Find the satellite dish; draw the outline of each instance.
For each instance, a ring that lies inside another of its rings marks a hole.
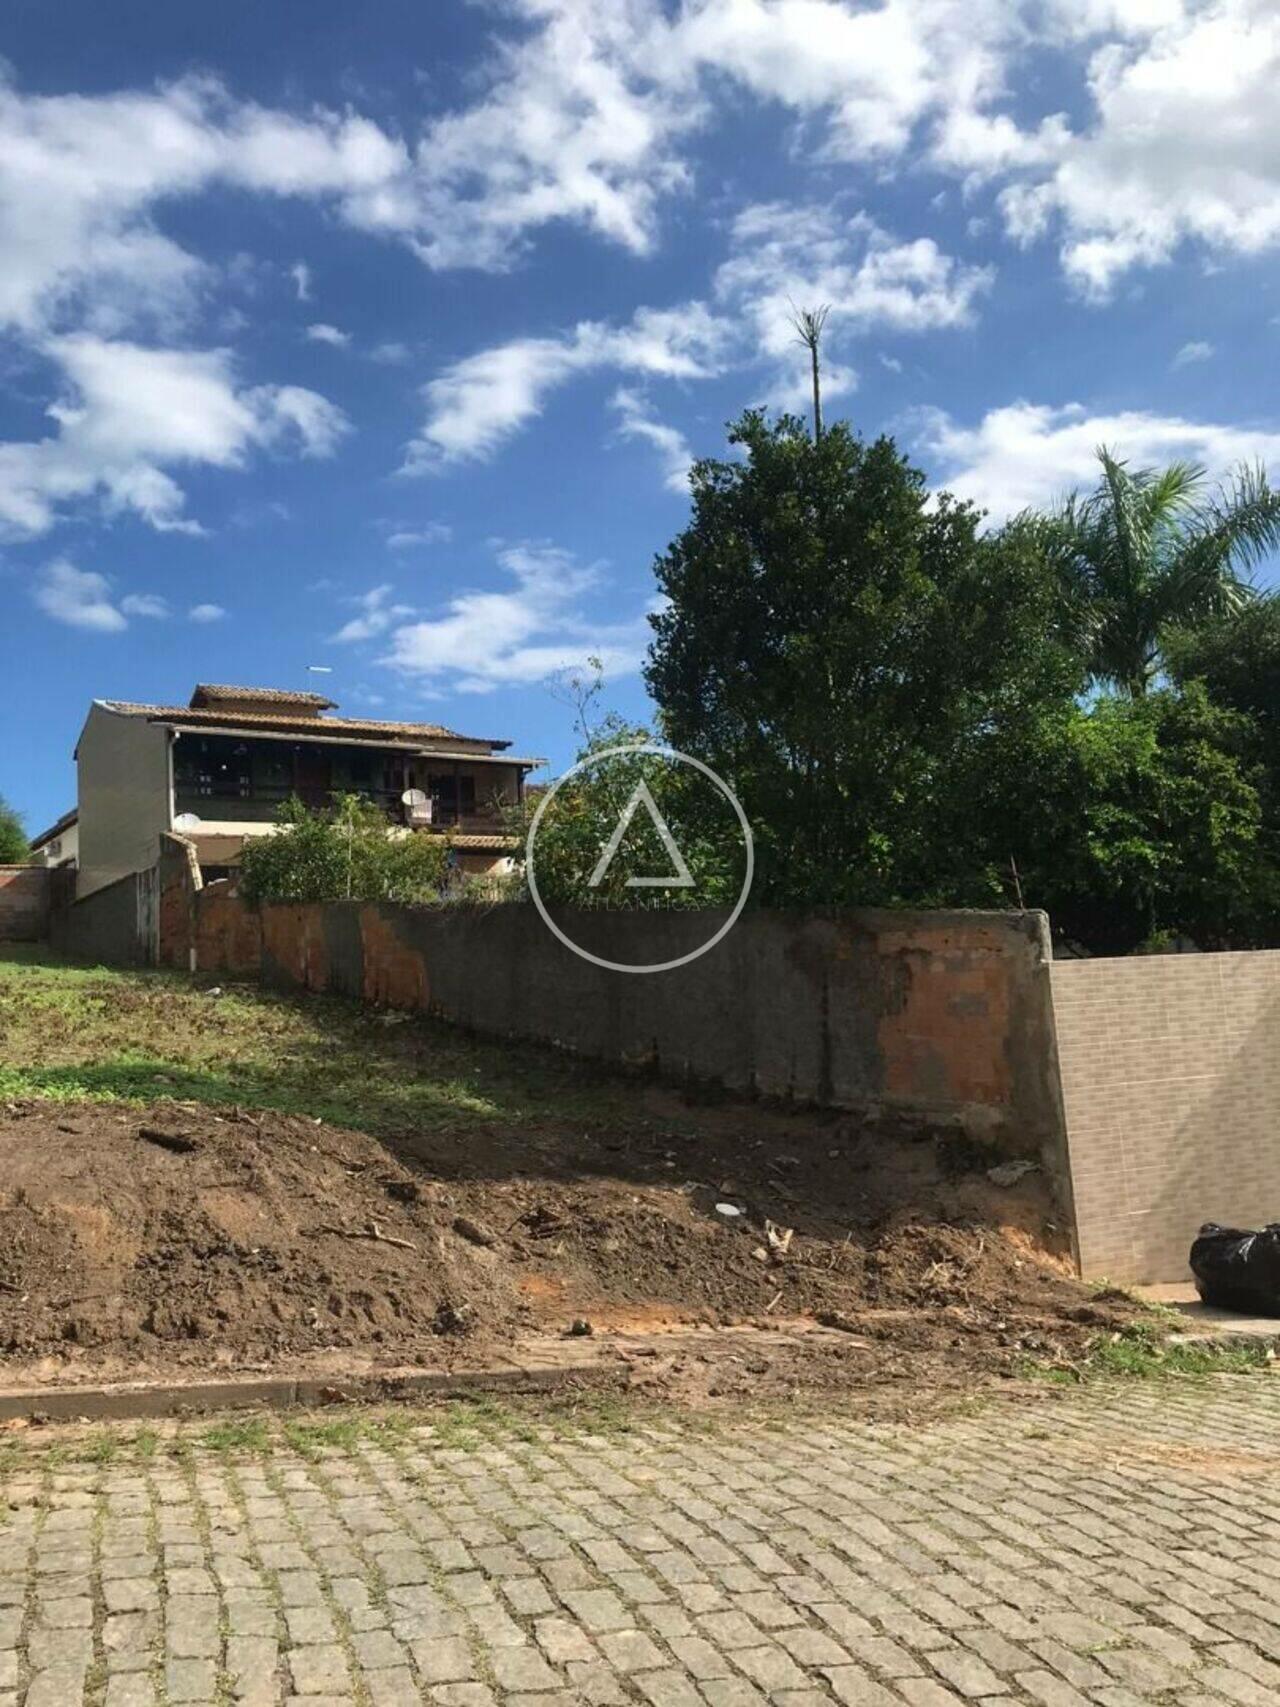
[[[173,829],[181,834],[197,830],[201,824],[201,820],[197,814],[185,812],[176,816],[173,821]]]
[[[412,811],[420,811],[429,805],[429,797],[423,790],[416,788],[408,788],[401,795],[401,802],[404,806]]]

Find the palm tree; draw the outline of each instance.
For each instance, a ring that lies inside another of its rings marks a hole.
[[[1185,462],[1133,471],[1103,446],[1097,453],[1103,474],[1094,492],[1072,496],[1048,520],[1045,535],[1062,591],[1065,622],[1083,650],[1092,679],[1134,696],[1144,693],[1160,669],[1162,641],[1170,632],[1239,610],[1256,595],[1250,576],[1254,567],[1280,545],[1280,494],[1272,492],[1263,469],[1242,464],[1225,486],[1209,492],[1204,469]]]

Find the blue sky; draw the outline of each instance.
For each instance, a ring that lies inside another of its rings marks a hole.
[[[174,5],[10,0],[0,32],[0,587],[5,595],[0,788],[36,831],[74,800],[73,744],[92,696],[182,702],[198,679],[300,687],[317,680],[352,714],[422,717],[567,761],[573,736],[547,678],[593,651],[607,660],[609,704],[638,717],[652,558],[683,525],[687,460],[721,449],[724,423],[746,405],[799,406],[804,379],[786,302],[830,302],[828,405],[868,434],[892,430],[932,475],[1000,515],[1086,482],[1100,440],[1140,463],[1190,456],[1219,474],[1242,456],[1280,466],[1275,370],[1280,338],[1280,16],[1267,0],[555,0]]]

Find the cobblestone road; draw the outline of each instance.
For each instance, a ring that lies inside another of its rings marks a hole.
[[[695,1428],[649,1414],[632,1433],[587,1434],[498,1417],[467,1438],[452,1420],[424,1411],[395,1433],[302,1449],[277,1439],[269,1454],[228,1449],[227,1440],[91,1464],[34,1449],[5,1477],[9,1505],[0,1552],[0,1705],[204,1703],[473,1707],[645,1702],[661,1707],[803,1707],[940,1707],[955,1702],[1032,1702],[1047,1707],[1280,1703],[1280,1383],[1261,1375],[1202,1385],[1145,1384],[1007,1404],[912,1429],[864,1426],[832,1415],[773,1428],[739,1421]]]

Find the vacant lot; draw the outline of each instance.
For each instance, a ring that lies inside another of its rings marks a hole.
[[[819,1321],[845,1330],[801,1371],[747,1358],[735,1380],[753,1390],[798,1381],[954,1383],[1039,1360],[1071,1369],[1096,1331],[1122,1319],[1067,1278],[1046,1189],[1035,1175],[1010,1192],[987,1183],[981,1155],[951,1139],[904,1142],[841,1119],[677,1092],[541,1050],[474,1040],[445,1026],[336,999],[199,987],[180,976],[65,967],[28,955],[0,960],[0,1345],[14,1369],[71,1380],[148,1368],[259,1368],[329,1359],[367,1368],[441,1362],[541,1333],[650,1329],[676,1323]]]

